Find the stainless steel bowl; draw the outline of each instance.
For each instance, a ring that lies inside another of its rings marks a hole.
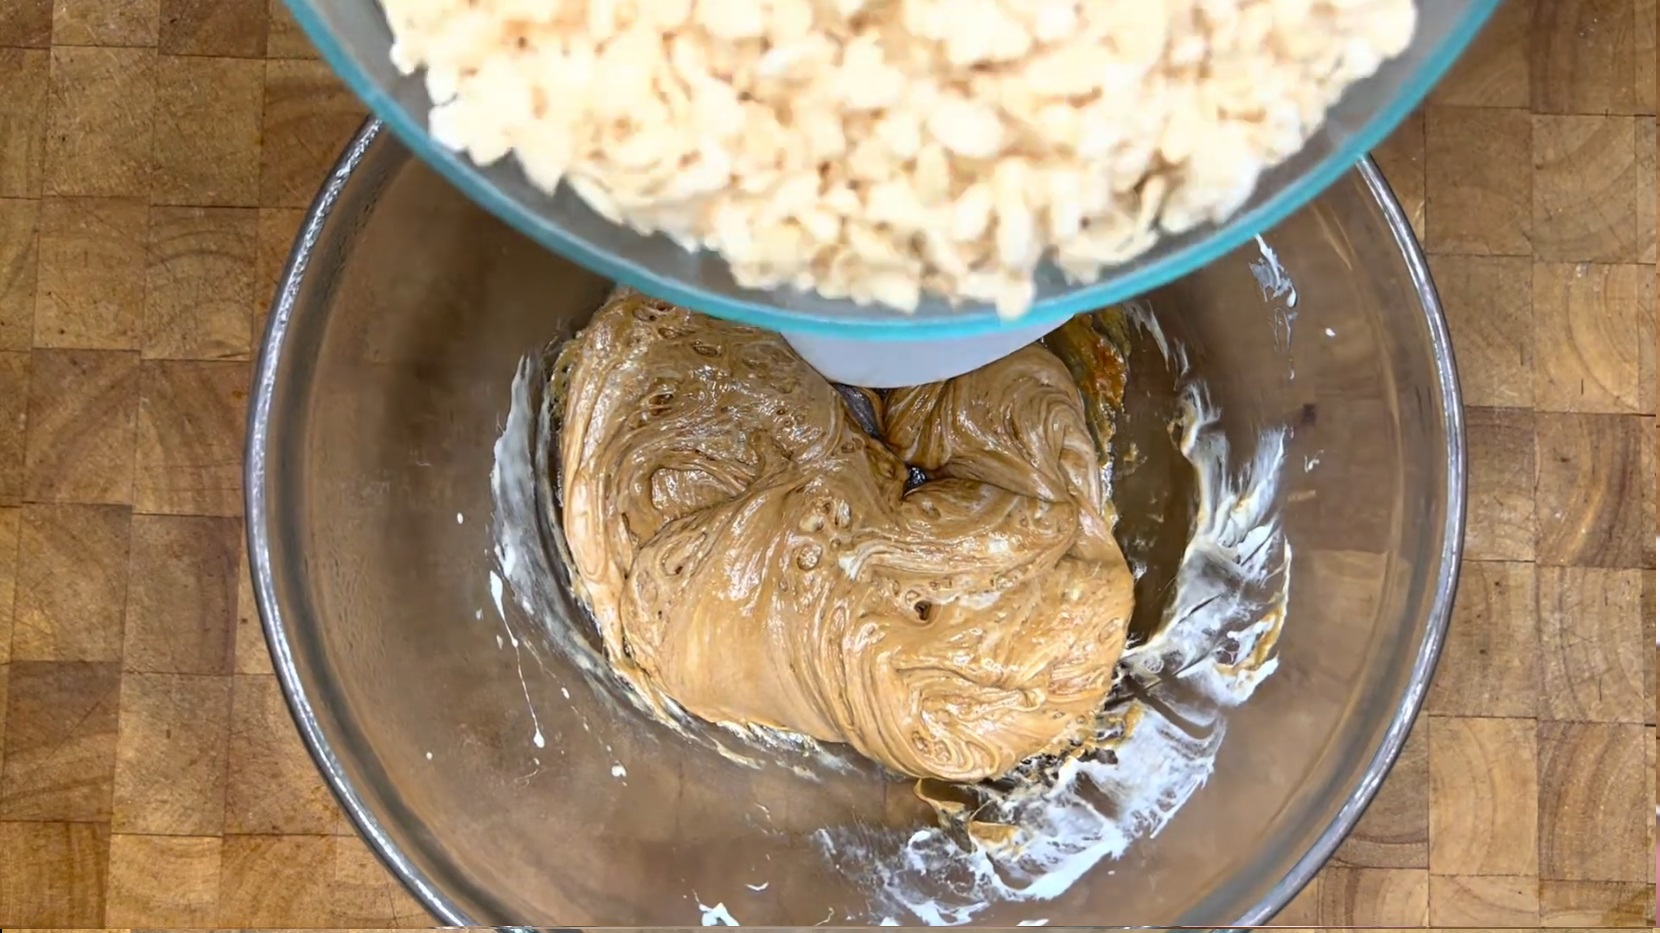
[[[863,774],[813,785],[777,769],[747,770],[608,706],[509,602],[506,621],[533,654],[504,645],[491,594],[490,469],[517,364],[581,327],[609,283],[539,248],[472,204],[370,122],[351,145],[313,208],[280,287],[259,366],[248,442],[247,513],[255,588],[278,673],[306,742],[355,823],[396,873],[446,924],[695,925],[699,903],[724,905],[748,925],[813,925],[831,914],[860,922],[860,891],[809,842],[815,826],[892,818],[890,787]],[[1231,715],[1215,774],[1166,828],[1051,901],[998,907],[975,919],[998,925],[1041,916],[1054,925],[1245,925],[1268,921],[1309,879],[1356,822],[1398,753],[1427,687],[1447,622],[1460,550],[1464,496],[1463,433],[1452,361],[1436,296],[1413,236],[1376,168],[1366,162],[1265,237],[1296,286],[1296,305],[1259,284],[1265,253],[1255,244],[1148,296],[1166,332],[1187,346],[1236,450],[1246,457],[1263,427],[1292,429],[1280,503],[1295,558],[1279,671]],[[764,833],[750,819],[759,803],[785,814]],[[611,779],[612,762],[626,763],[627,783]]]

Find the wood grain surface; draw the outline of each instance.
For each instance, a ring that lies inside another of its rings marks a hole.
[[[308,201],[363,110],[319,61],[277,0],[8,0],[0,3],[0,501],[0,927],[400,927],[432,923],[354,834],[304,752],[271,673],[250,596],[242,538],[240,460],[248,377],[270,294]],[[1655,603],[1656,463],[1656,0],[1509,0],[1455,71],[1376,154],[1424,243],[1451,327],[1468,406],[1470,501],[1466,563],[1442,665],[1404,755],[1356,831],[1277,922],[1293,926],[1645,927],[1654,925],[1655,658],[1648,647]]]

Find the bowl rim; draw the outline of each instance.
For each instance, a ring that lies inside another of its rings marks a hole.
[[[1447,509],[1432,602],[1418,654],[1409,673],[1406,689],[1377,751],[1361,776],[1361,783],[1292,869],[1235,926],[1256,926],[1268,923],[1300,893],[1332,856],[1370,806],[1401,753],[1425,701],[1442,654],[1460,576],[1466,526],[1467,494],[1467,455],[1463,395],[1444,311],[1421,245],[1397,197],[1372,158],[1365,155],[1355,165],[1384,214],[1387,228],[1392,232],[1420,298],[1434,363],[1447,449],[1446,473]]]
[[[880,318],[839,314],[834,310],[781,309],[767,298],[790,290],[742,290],[730,296],[659,273],[638,262],[597,249],[497,187],[471,159],[437,145],[416,118],[377,83],[325,21],[312,0],[285,0],[296,21],[330,67],[407,148],[475,202],[528,238],[605,277],[694,310],[776,331],[795,331],[847,339],[924,340],[971,336],[1022,326],[1061,322],[1076,314],[1132,298],[1178,279],[1229,253],[1278,224],[1320,194],[1386,138],[1419,105],[1485,25],[1502,0],[1474,0],[1386,104],[1367,116],[1362,125],[1295,182],[1215,226],[1213,234],[1173,250],[1126,274],[1106,276],[1099,282],[1036,301],[1022,317],[1003,320],[985,303],[968,305],[953,314],[917,318],[900,314]]]
[[[372,850],[421,904],[449,926],[479,926],[481,919],[469,915],[400,849],[350,780],[345,765],[329,743],[302,680],[278,602],[271,555],[272,515],[266,492],[267,477],[274,471],[266,455],[276,375],[309,261],[325,223],[366,151],[383,135],[384,123],[370,116],[348,144],[309,208],[276,289],[255,369],[247,417],[244,465],[245,530],[252,583],[261,623],[280,688],[309,753],[339,803]],[[1379,204],[1420,296],[1431,349],[1446,440],[1446,513],[1428,620],[1403,693],[1376,750],[1342,805],[1291,869],[1228,929],[1267,923],[1305,887],[1357,824],[1399,756],[1424,701],[1444,644],[1459,576],[1466,519],[1466,443],[1461,390],[1443,310],[1423,252],[1401,206],[1373,161],[1364,156],[1353,167]]]

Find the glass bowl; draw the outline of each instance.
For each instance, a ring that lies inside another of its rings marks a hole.
[[[602,276],[696,310],[777,330],[848,338],[914,340],[967,336],[1012,327],[1057,323],[1074,314],[1138,295],[1188,274],[1246,244],[1251,237],[1278,224],[1343,175],[1412,111],[1475,35],[1500,0],[1420,0],[1418,29],[1409,49],[1343,95],[1320,130],[1296,156],[1264,175],[1251,198],[1230,220],[1166,238],[1136,260],[1105,270],[1096,284],[1070,285],[1053,268],[1041,272],[1034,304],[1023,318],[1004,322],[988,307],[952,308],[938,299],[926,300],[913,315],[787,289],[760,291],[737,287],[720,258],[708,253],[688,253],[662,236],[646,237],[602,219],[565,187],[552,198],[532,186],[511,158],[482,170],[464,156],[436,146],[426,131],[430,100],[421,77],[401,75],[390,62],[391,34],[376,0],[286,0],[299,23],[327,62],[409,148],[475,201],[528,237]]]
[[[814,783],[777,767],[749,769],[657,727],[594,688],[501,587],[493,546],[491,475],[518,367],[579,329],[612,286],[604,278],[547,252],[468,200],[371,121],[348,149],[311,211],[274,301],[251,404],[246,483],[252,578],[278,675],[306,742],[351,818],[392,870],[447,925],[696,925],[715,905],[756,926],[872,922],[848,864],[827,861],[813,842],[819,828],[899,825],[918,819],[908,786],[861,771]],[[1267,922],[1316,871],[1358,819],[1400,750],[1427,688],[1447,623],[1461,544],[1465,454],[1456,380],[1440,309],[1414,237],[1377,170],[1365,160],[1266,238],[1148,296],[1148,305],[1207,386],[1237,458],[1249,458],[1264,428],[1290,430],[1276,501],[1294,554],[1278,671],[1227,717],[1227,736],[1209,781],[1157,836],[1138,840],[1121,860],[1103,862],[1057,899],[997,907],[974,918],[992,924],[1237,926]],[[1263,266],[1272,255],[1296,287],[1295,302]],[[566,593],[545,609],[561,625],[576,611]]]

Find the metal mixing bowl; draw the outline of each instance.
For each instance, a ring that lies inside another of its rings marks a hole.
[[[473,204],[371,122],[350,147],[313,209],[279,290],[259,366],[248,437],[247,512],[255,587],[278,673],[306,741],[355,823],[401,879],[447,924],[695,925],[699,904],[723,903],[748,925],[812,925],[831,913],[862,923],[860,895],[810,842],[817,825],[890,819],[907,790],[858,775],[812,784],[778,768],[745,769],[607,704],[558,653],[540,649],[536,626],[507,600],[505,624],[492,604],[490,469],[517,364],[582,326],[610,284],[543,249]],[[1086,876],[1056,900],[995,908],[975,920],[1004,925],[1039,916],[1053,924],[1234,926],[1268,921],[1317,870],[1360,816],[1400,749],[1427,687],[1448,619],[1460,547],[1464,498],[1464,448],[1457,389],[1441,312],[1413,236],[1377,170],[1366,161],[1265,238],[1296,285],[1295,307],[1258,285],[1264,253],[1255,243],[1148,297],[1166,332],[1187,346],[1238,455],[1248,457],[1262,427],[1292,429],[1280,497],[1295,558],[1279,671],[1233,712],[1214,776],[1163,831]],[[778,819],[758,829],[757,805]]]
[[[756,291],[737,287],[723,262],[705,253],[689,254],[662,236],[645,237],[605,221],[566,188],[551,198],[532,186],[511,158],[481,170],[464,156],[438,147],[426,130],[430,99],[420,75],[402,76],[390,61],[391,34],[377,0],[286,0],[298,22],[325,59],[399,138],[467,195],[523,233],[589,269],[690,308],[774,329],[848,338],[928,339],[984,333],[1009,327],[986,306],[954,310],[938,299],[925,301],[914,316],[790,290]],[[1200,269],[1277,224],[1342,177],[1416,107],[1481,28],[1500,0],[1419,0],[1419,25],[1409,49],[1347,92],[1301,151],[1263,176],[1250,200],[1225,223],[1205,225],[1165,239],[1138,259],[1104,270],[1100,281],[1088,286],[1069,285],[1054,268],[1039,277],[1036,302],[1020,324],[1042,324],[1143,293]]]

